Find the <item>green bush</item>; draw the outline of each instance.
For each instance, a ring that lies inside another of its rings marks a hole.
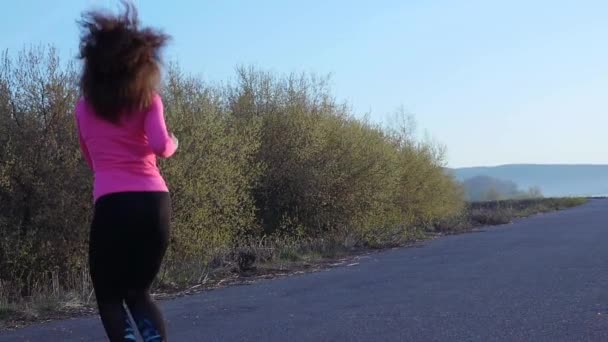
[[[266,233],[279,233],[291,236],[349,238],[356,242],[367,244],[379,244],[408,238],[416,228],[425,227],[438,219],[458,213],[462,207],[462,193],[458,186],[444,171],[440,154],[430,145],[414,141],[409,135],[381,128],[353,117],[347,106],[336,103],[327,88],[327,80],[305,75],[291,75],[281,78],[250,69],[239,69],[239,86],[235,90],[235,112],[246,120],[261,122],[262,132],[258,160],[264,168],[259,184],[253,192],[260,221]]]
[[[170,66],[162,91],[168,125],[180,140],[180,149],[172,159],[159,163],[172,191],[173,213],[171,246],[161,276],[161,283],[185,283],[202,280],[207,268],[222,262],[217,255],[243,255],[248,249],[290,257],[287,250],[276,253],[265,247],[266,238],[308,242],[301,246],[318,247],[321,254],[331,253],[333,245],[374,247],[402,243],[428,229],[435,229],[436,223],[463,214],[463,190],[444,170],[442,150],[433,144],[417,141],[405,127],[386,129],[354,117],[348,106],[337,102],[329,91],[327,79],[304,75],[278,76],[252,69],[239,68],[236,82],[225,85],[209,85]],[[80,156],[73,119],[73,108],[78,96],[77,73],[72,66],[62,66],[53,49],[32,49],[14,58],[4,55],[0,75],[0,285],[16,296],[28,295],[37,290],[79,289],[84,296],[88,288],[86,264],[88,226],[91,215],[91,175]]]
[[[234,245],[236,240],[244,235],[258,233],[258,226],[251,192],[259,177],[262,169],[254,157],[259,147],[260,126],[252,122],[246,126],[231,112],[225,99],[226,91],[204,85],[199,80],[184,76],[175,68],[171,68],[168,74],[163,96],[167,120],[171,130],[180,138],[179,150],[172,159],[160,162],[162,170],[172,191],[173,211],[172,238],[166,270],[172,269],[171,264],[188,260],[206,263],[215,250]]]
[[[67,273],[80,271],[86,264],[86,239],[92,199],[91,190],[91,177],[81,160],[73,118],[73,106],[77,99],[76,74],[71,66],[62,67],[53,49],[33,49],[14,58],[4,55],[0,67],[0,281],[12,282],[12,289],[26,296],[37,286],[44,286],[54,272],[66,279]]]

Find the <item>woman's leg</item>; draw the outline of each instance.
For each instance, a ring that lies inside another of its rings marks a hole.
[[[90,234],[89,255],[89,262],[91,277],[97,301],[100,316],[107,335],[111,342],[136,341],[135,333],[123,304],[124,294],[121,276],[123,272],[120,262],[126,258],[126,247],[120,236],[120,232],[115,229],[118,225],[116,221],[121,216],[115,199],[109,198],[100,200],[96,206]]]
[[[100,316],[107,335],[111,342],[136,342],[135,330],[132,326],[121,299],[105,299],[103,300],[98,300],[98,307]]]
[[[167,341],[166,330],[163,317],[160,310],[153,300],[150,295],[150,288],[160,269],[168,243],[169,235],[170,211],[170,198],[168,193],[144,193],[135,201],[141,204],[140,220],[133,226],[131,231],[136,235],[132,237],[136,241],[131,248],[131,263],[127,272],[129,276],[126,285],[126,291],[125,302],[145,342]]]
[[[140,333],[144,339],[145,342],[158,342],[167,340],[166,330],[162,313],[149,294],[148,290],[143,290],[141,291],[133,292],[127,295],[126,302],[128,307]]]

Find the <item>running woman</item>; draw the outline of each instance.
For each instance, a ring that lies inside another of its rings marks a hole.
[[[110,341],[136,341],[135,330],[125,308],[130,312],[137,329],[146,342],[166,341],[167,337],[163,317],[150,295],[150,287],[158,272],[168,244],[171,204],[167,186],[157,167],[157,157],[168,158],[177,150],[177,140],[166,128],[162,101],[157,92],[160,82],[160,52],[169,38],[164,33],[148,28],[140,28],[136,9],[125,2],[125,11],[118,15],[95,11],[84,13],[80,22],[81,31],[80,56],[83,66],[80,84],[82,96],[76,106],[76,118],[82,155],[94,174],[94,213],[90,233],[89,258],[90,271],[101,319]]]

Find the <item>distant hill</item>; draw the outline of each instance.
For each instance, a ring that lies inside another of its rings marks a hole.
[[[490,201],[504,199],[513,199],[538,198],[543,196],[541,191],[537,188],[532,188],[524,190],[519,187],[515,182],[508,180],[504,180],[483,175],[466,178],[463,182],[464,189],[467,200],[472,201]]]
[[[544,165],[522,164],[514,164],[492,167],[475,167],[451,169],[455,176],[460,181],[464,181],[471,178],[479,176],[485,176],[514,182],[521,188],[528,188],[537,186],[541,189],[543,194],[548,197],[567,196],[593,196],[608,195],[608,165]]]

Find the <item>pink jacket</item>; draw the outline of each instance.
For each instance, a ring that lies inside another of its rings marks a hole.
[[[177,148],[177,140],[168,133],[164,119],[163,104],[160,96],[156,95],[149,109],[142,112],[138,112],[124,118],[120,124],[111,123],[96,116],[93,109],[84,98],[80,99],[76,107],[76,117],[80,144],[83,156],[94,174],[94,201],[107,194],[122,192],[130,192],[153,191],[168,192],[168,188],[157,166],[156,161],[157,156],[167,158],[174,154]]]

